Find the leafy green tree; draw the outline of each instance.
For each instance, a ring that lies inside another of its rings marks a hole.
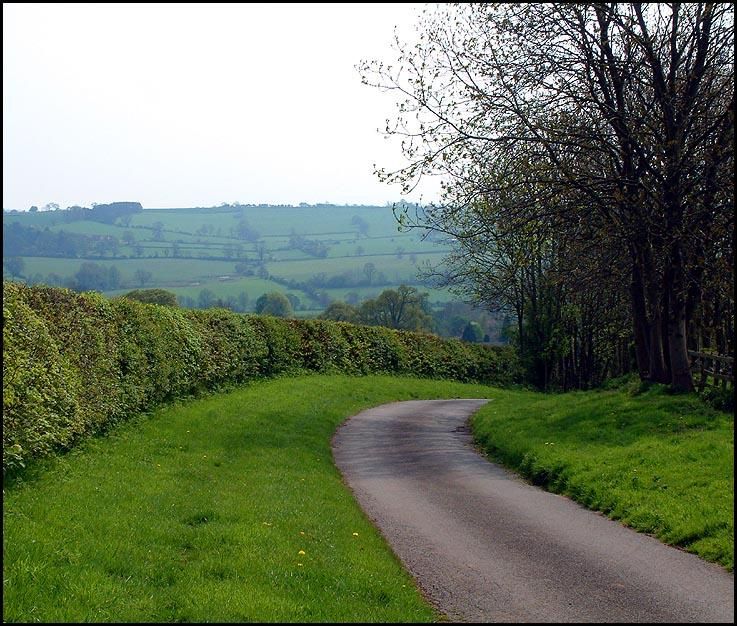
[[[371,325],[378,325],[396,329],[415,330],[430,330],[432,326],[432,318],[429,313],[429,306],[427,302],[427,293],[419,293],[416,288],[401,285],[397,290],[389,289],[383,291],[376,299],[364,301],[359,310],[359,315],[362,322]]]
[[[160,221],[156,221],[158,222],[153,223],[151,227],[153,232],[153,239],[156,241],[162,241],[164,238],[163,232],[164,228],[164,224]]]
[[[94,262],[84,262],[74,276],[75,286],[78,291],[88,291],[92,290],[103,291],[109,288],[109,284],[110,274],[108,269]]]
[[[352,225],[356,226],[358,232],[365,237],[369,236],[368,235],[369,227],[369,223],[365,219],[358,215],[353,215],[351,222]]]
[[[107,289],[117,289],[120,285],[121,280],[121,276],[120,272],[116,266],[113,265],[108,268],[108,280]]]
[[[175,293],[162,289],[155,288],[157,289],[141,289],[133,290],[123,295],[122,297],[146,303],[159,304],[169,306],[178,306],[177,297]]]
[[[135,279],[140,285],[142,287],[152,279],[152,274],[149,270],[139,269],[135,271],[134,276]]]
[[[369,285],[371,285],[372,281],[376,274],[377,270],[374,263],[370,262],[366,262],[363,267],[363,271],[366,276]]]
[[[483,337],[483,331],[478,323],[473,321],[469,321],[464,328],[462,333],[461,338],[464,341],[477,343],[482,341]]]
[[[198,301],[198,307],[204,309],[209,308],[215,306],[216,301],[216,297],[214,292],[208,288],[204,288],[199,292]]]
[[[250,225],[246,219],[240,220],[236,229],[236,234],[238,238],[246,241],[253,242],[257,241],[260,237],[260,233]]]
[[[344,302],[338,301],[334,301],[328,305],[328,306],[318,317],[322,319],[355,323],[359,321],[358,309]]]
[[[10,272],[11,276],[17,277],[21,277],[25,267],[25,263],[23,258],[19,257],[11,257],[4,260],[4,264],[8,271]]]
[[[292,305],[285,295],[279,292],[272,292],[264,294],[257,299],[255,306],[255,311],[260,314],[271,315],[277,317],[289,317],[293,314]]]
[[[398,207],[400,223],[449,235],[463,266],[462,275],[487,304],[490,298],[484,285],[495,281],[519,307],[518,332],[521,340],[537,343],[551,357],[556,345],[574,344],[606,327],[620,326],[621,312],[626,310],[640,378],[670,384],[676,391],[693,389],[687,348],[708,318],[727,332],[725,347],[734,351],[734,7],[729,3],[463,3],[442,5],[423,15],[417,42],[396,42],[398,61],[365,63],[361,67],[364,83],[404,95],[395,121],[387,125],[387,134],[399,137],[407,165],[395,171],[377,170],[382,181],[401,184],[406,193],[428,174],[444,177],[440,201],[413,214]],[[522,240],[511,256],[484,253],[484,241],[501,248],[501,236],[516,222],[521,229],[528,222],[543,223],[550,231],[545,254],[555,265],[536,267],[534,280],[522,275],[534,265]],[[613,284],[603,286],[599,274],[584,295],[580,285],[564,278],[566,267],[585,267],[592,259],[598,267],[612,267],[615,301],[609,307],[602,296]],[[725,313],[714,316],[703,296],[708,293],[727,304]],[[599,361],[607,362],[612,343],[606,340],[593,349]],[[538,277],[553,301],[537,307]],[[480,245],[473,264],[463,257],[471,248],[467,236]],[[588,349],[582,349],[579,361],[571,364],[573,372],[586,363]],[[592,323],[589,306],[606,315]],[[567,343],[558,340],[559,333],[569,334]],[[565,349],[555,359],[565,363]],[[496,268],[497,259],[509,267]]]

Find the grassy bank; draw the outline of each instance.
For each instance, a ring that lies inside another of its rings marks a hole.
[[[478,438],[493,454],[537,482],[732,569],[733,554],[733,416],[711,410],[695,398],[666,395],[660,387],[635,396],[625,390],[548,395],[458,383],[387,376],[354,377],[319,375],[258,381],[232,392],[175,404],[117,426],[107,437],[89,439],[67,454],[38,462],[21,482],[5,483],[3,509],[4,621],[111,621],[424,622],[438,619],[346,489],[331,459],[330,438],[344,418],[362,409],[389,401],[421,398],[490,397],[473,422]]]
[[[493,391],[494,401],[482,408],[473,418],[473,428],[477,442],[492,458],[518,471],[534,483],[571,497],[590,508],[601,511],[642,532],[653,534],[665,543],[680,547],[733,570],[734,554],[734,415],[711,409],[693,395],[670,395],[662,385],[642,391],[634,384],[627,389],[559,394],[541,394],[518,391]]]
[[[432,621],[436,617],[371,524],[363,516],[333,465],[329,441],[340,421],[363,408],[398,399],[484,396],[490,388],[449,382],[383,377],[314,376],[258,382],[233,392],[174,405],[117,427],[109,437],[89,439],[66,455],[43,462],[45,467],[21,484],[5,485],[4,516],[4,621],[226,622],[230,621],[391,622]]]

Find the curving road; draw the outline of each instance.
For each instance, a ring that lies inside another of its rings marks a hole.
[[[723,569],[625,527],[566,498],[535,488],[479,455],[472,446],[466,419],[488,400],[401,401],[366,410],[347,420],[336,432],[332,443],[335,462],[366,514],[375,523],[427,597],[450,620],[472,622],[734,622],[734,577]]]

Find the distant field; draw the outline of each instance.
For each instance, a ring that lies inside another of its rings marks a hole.
[[[128,259],[95,259],[94,262],[105,267],[116,266],[126,287],[135,288],[141,287],[134,279],[135,272],[140,269],[146,270],[152,273],[155,279],[145,287],[158,286],[162,284],[175,284],[183,286],[193,282],[214,279],[222,275],[231,275],[234,271],[234,262],[226,261],[206,261],[195,259],[153,258]],[[26,274],[31,275],[37,272],[44,274],[54,272],[62,276],[70,276],[77,272],[86,259],[63,259],[43,257],[25,257]]]
[[[4,225],[15,223],[56,232],[75,233],[102,239],[114,237],[118,244],[88,258],[60,258],[45,256],[23,256],[24,266],[22,277],[32,282],[49,282],[50,273],[64,280],[72,279],[86,260],[107,268],[114,265],[120,273],[120,289],[103,292],[111,296],[142,286],[135,276],[138,270],[150,271],[152,279],[143,286],[169,289],[178,295],[197,298],[201,290],[207,288],[220,299],[246,292],[251,300],[268,291],[291,292],[298,296],[303,304],[318,312],[322,306],[300,289],[288,289],[281,284],[257,277],[264,270],[279,280],[305,282],[320,274],[324,280],[349,274],[355,287],[315,287],[332,298],[343,298],[349,292],[358,293],[360,298],[374,297],[384,289],[408,283],[427,291],[431,302],[445,302],[452,298],[450,292],[422,286],[418,281],[417,268],[424,262],[440,263],[447,248],[422,240],[418,232],[399,232],[391,207],[320,206],[316,207],[236,207],[149,209],[131,216],[128,223],[107,224],[85,220],[67,222],[65,212],[3,213]],[[326,247],[324,256],[319,256],[307,249],[293,247],[289,239],[295,234]],[[246,277],[237,275],[236,263],[246,263],[254,275]],[[372,285],[367,284],[366,264],[373,264]],[[243,228],[250,228],[248,238],[243,237]],[[4,265],[4,277],[10,276]]]

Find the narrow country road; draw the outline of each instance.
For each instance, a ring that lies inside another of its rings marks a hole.
[[[625,527],[566,498],[535,488],[474,452],[466,419],[488,400],[437,400],[398,402],[366,410],[344,422],[333,438],[334,461],[368,517],[375,523],[427,597],[450,620],[468,622],[734,622],[734,576],[723,569]]]

